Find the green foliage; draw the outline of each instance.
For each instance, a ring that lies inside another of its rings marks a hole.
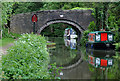
[[[67,24],[61,23],[56,23],[58,24],[53,24],[48,27],[42,31],[42,35],[46,36],[55,37],[63,37],[65,28],[71,28],[71,26]]]
[[[114,58],[120,61],[120,52],[116,52],[115,56],[113,56]],[[120,44],[120,43],[119,42],[119,44]]]
[[[14,33],[10,32],[11,37],[15,39],[19,38],[20,36],[21,38],[21,34]]]
[[[114,30],[118,29],[118,26],[115,19],[115,16],[110,16],[108,19],[109,23],[108,26],[109,24],[108,29],[110,30]]]
[[[11,38],[12,36],[8,33],[8,29],[6,28],[5,27],[2,31],[2,36],[5,38]]]
[[[60,79],[60,77],[56,77],[57,74],[58,76],[60,71],[61,72],[62,67],[56,67],[56,63],[50,64],[51,68],[49,70],[50,75],[51,73],[51,79]]]
[[[68,10],[69,8],[69,10],[76,7],[79,7],[84,8],[82,7],[88,8],[92,8],[92,6],[93,8],[92,3],[87,3],[73,2],[36,2],[38,3],[34,2],[30,2],[22,3],[24,2],[19,2],[14,4],[13,9],[14,13],[17,13],[15,14],[20,13],[29,12],[43,10],[58,10],[59,9],[64,10]]]
[[[42,10],[59,10],[57,9],[64,10],[69,10],[76,7],[83,7],[87,8],[92,7],[92,3],[87,3],[73,2],[50,2],[46,3],[43,3],[43,7],[39,9]]]
[[[50,78],[49,72],[48,71],[49,55],[47,51],[46,45],[46,41],[44,37],[38,35],[30,34],[25,34],[17,40],[14,44],[14,46],[9,49],[7,53],[8,53],[8,54],[2,57],[2,68],[3,74],[2,74],[4,79],[46,79]]]
[[[90,31],[89,30],[85,30],[87,31],[84,31],[82,38],[80,42],[82,46],[85,46],[87,41],[88,41],[88,35]]]
[[[119,32],[115,32],[115,34],[114,38],[115,42],[119,42],[120,40],[120,33]]]
[[[70,9],[72,10],[93,10],[93,8],[86,8],[75,7],[75,8]]]
[[[115,44],[113,45],[115,45],[115,49],[116,51],[120,51],[120,42]]]
[[[8,29],[6,28],[4,29],[2,34],[3,38],[11,38],[15,39],[20,37],[22,35],[15,33],[11,33],[13,32],[8,33]]]
[[[107,75],[108,79],[119,79],[120,77],[120,63],[119,65],[120,61],[120,53],[118,52],[117,51],[114,57],[113,55],[114,61],[114,63],[112,67],[108,69],[108,74],[107,72],[108,77]]]
[[[39,11],[42,6],[43,8],[43,3],[39,2],[18,2],[20,3],[15,3],[13,7],[14,12],[15,14],[22,13],[30,12],[35,11]]]
[[[61,9],[64,5],[64,3],[63,2],[59,3],[61,2],[46,2],[48,3],[43,3],[43,7],[39,9],[44,10],[54,10]]]
[[[0,40],[1,43],[0,46],[1,47],[8,45],[9,43],[13,43],[14,41],[14,39],[12,38],[3,38],[1,39]]]
[[[1,26],[0,24],[2,31],[3,29],[3,37],[11,37],[8,33],[7,31],[9,30],[5,28],[5,24],[7,24],[10,19],[10,16],[11,18],[13,8],[12,8],[15,3],[13,2],[2,2],[4,3],[0,3],[1,7],[1,20],[0,18]]]
[[[3,27],[6,22],[7,24],[7,20],[10,20],[10,16],[12,15],[12,9],[13,11],[12,6],[16,3],[12,2],[2,2],[4,3],[0,3],[2,7],[2,11],[1,18],[2,16],[2,21],[0,20],[2,24]]]
[[[108,14],[109,14],[108,19],[108,28],[107,26],[108,30],[116,32],[115,33],[115,34],[114,38],[115,42],[119,42],[120,40],[120,33],[118,31],[120,23],[119,20],[120,22],[119,16],[120,10],[119,12],[120,6],[119,4],[120,2],[116,3],[109,3],[109,7]],[[118,46],[117,44],[116,49]]]
[[[88,41],[88,34],[92,31],[96,30],[96,26],[94,22],[93,20],[92,23],[91,21],[88,27],[88,30],[84,31],[81,41],[80,40],[81,45],[85,46],[87,41]]]
[[[95,31],[96,30],[96,26],[93,20],[92,23],[91,21],[88,27],[88,30],[91,31]]]
[[[95,70],[95,68],[91,65],[89,63],[88,67],[89,65],[89,70],[92,72],[96,71]]]

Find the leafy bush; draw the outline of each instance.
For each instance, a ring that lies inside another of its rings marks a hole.
[[[21,34],[13,33],[10,32],[12,38],[16,39],[17,38],[21,37]]]
[[[81,41],[80,40],[81,45],[85,46],[85,45],[88,40],[88,35],[90,31],[89,30],[85,30],[87,31],[84,31]]]
[[[118,32],[115,32],[115,34],[114,38],[115,42],[119,42],[120,40],[119,36],[120,38],[119,34],[120,35]]]
[[[50,78],[51,76],[51,79],[60,79],[60,77],[56,77],[57,74],[58,76],[60,71],[61,73],[61,69],[64,67],[58,67],[60,68],[56,67],[56,63],[54,63],[49,65],[52,67],[49,69],[49,73],[51,74]]]
[[[85,46],[87,41],[88,41],[88,34],[92,31],[96,30],[96,26],[94,22],[93,20],[92,23],[91,21],[88,27],[88,30],[84,31],[81,41],[80,40],[81,45]]]
[[[118,43],[116,43],[115,46],[115,50],[120,51],[120,42]]]
[[[93,20],[92,23],[91,21],[88,27],[88,30],[91,31],[95,31],[96,29],[96,25]]]
[[[7,38],[11,38],[12,36],[8,33],[8,29],[6,28],[5,27],[2,31],[2,37]]]
[[[20,37],[22,35],[15,33],[11,33],[13,32],[8,33],[8,29],[6,28],[4,28],[3,31],[2,37],[5,38],[14,38],[15,39]]]
[[[70,9],[72,10],[95,10],[92,8],[87,8],[76,7],[74,8]]]
[[[3,77],[1,78],[8,79],[46,79],[50,78],[49,72],[48,71],[49,55],[47,51],[46,45],[46,41],[45,38],[39,35],[29,34],[24,34],[23,36],[22,34],[22,38],[21,36],[15,43],[14,41],[14,46],[9,49],[7,53],[8,53],[8,54],[2,57],[2,72],[3,70],[2,75]]]

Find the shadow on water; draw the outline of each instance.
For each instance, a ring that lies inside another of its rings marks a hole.
[[[53,37],[54,38],[48,38],[49,41],[53,42],[57,43],[56,44],[55,48],[49,50],[50,56],[50,63],[55,63],[58,65],[56,66],[61,66],[63,67],[62,71],[59,76],[62,79],[120,79],[120,54],[115,52],[114,50],[101,50],[87,49],[83,47],[78,46],[77,42],[74,40],[70,40],[61,38],[57,38]]]

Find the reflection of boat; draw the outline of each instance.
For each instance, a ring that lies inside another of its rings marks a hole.
[[[65,46],[69,47],[69,45],[71,49],[76,49],[76,39],[70,39],[64,38]]]
[[[114,51],[112,50],[96,50],[90,49],[86,49],[88,56],[88,60],[89,64],[93,65],[95,67],[100,67],[104,68],[111,67],[113,64],[113,60],[112,56],[114,55]]]
[[[114,40],[113,33],[109,31],[96,31],[94,32],[90,32],[88,35],[88,44],[87,42],[88,45],[86,46],[91,46],[91,48],[95,48],[100,47],[100,48],[103,47],[113,47],[112,42],[113,44]]]
[[[64,33],[64,37],[73,38],[77,38],[76,32],[71,28],[66,28]]]
[[[90,64],[96,67],[105,67],[103,68],[108,67],[109,67],[113,65],[113,59],[111,58],[104,58],[96,57],[89,55],[88,54],[88,58],[89,64]]]

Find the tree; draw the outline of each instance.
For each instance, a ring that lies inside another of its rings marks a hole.
[[[1,23],[1,27],[3,31],[3,37],[7,37],[8,36],[9,38],[9,35],[7,31],[9,29],[8,25],[8,21],[9,21],[12,14],[12,10],[14,10],[12,8],[15,3],[16,2],[3,2],[5,3],[0,3],[1,7],[1,13],[2,11],[1,16],[1,21],[0,19]]]
[[[31,12],[35,11],[39,11],[41,7],[42,8],[43,7],[43,3],[39,2],[18,2],[20,3],[15,3],[13,7],[14,12],[15,14],[22,13]]]

